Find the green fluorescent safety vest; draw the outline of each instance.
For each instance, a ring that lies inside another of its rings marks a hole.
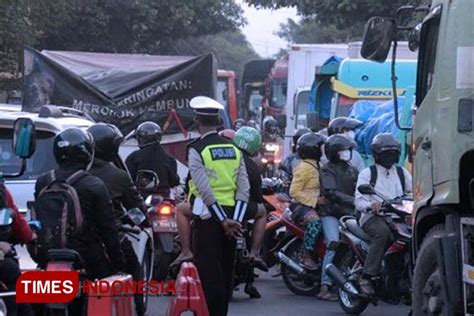
[[[200,154],[209,179],[209,184],[218,203],[223,206],[233,207],[235,203],[236,182],[237,172],[241,162],[242,156],[240,151],[237,147],[230,143],[221,143],[219,144],[211,144],[206,146],[201,150],[199,150],[198,146],[191,146],[200,153]],[[199,196],[198,191],[192,179],[189,181],[189,191],[191,196]]]

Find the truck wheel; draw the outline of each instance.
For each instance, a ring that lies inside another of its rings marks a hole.
[[[412,300],[413,312],[413,316],[438,315],[444,315],[443,301],[440,278],[436,252],[435,236],[444,233],[444,225],[437,225],[430,230],[423,241],[417,258],[414,271],[413,288]]]

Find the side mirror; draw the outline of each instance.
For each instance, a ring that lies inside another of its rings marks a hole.
[[[316,112],[311,112],[307,114],[306,115],[306,123],[307,127],[313,131],[317,132],[318,131],[321,129],[319,117],[319,114]]]
[[[36,146],[36,140],[35,127],[31,119],[27,118],[19,118],[14,122],[13,145],[13,150],[16,156],[22,159],[28,159],[34,154]]]
[[[374,195],[376,194],[375,190],[372,185],[368,184],[365,184],[358,186],[358,188],[357,188],[360,193],[366,195]]]
[[[148,192],[153,191],[157,189],[159,184],[159,179],[158,175],[154,172],[149,170],[139,170],[137,173],[136,179],[135,183],[138,189],[143,192]]]
[[[28,222],[28,224],[33,231],[38,231],[42,229],[42,223],[40,221],[36,220],[32,220]]]
[[[396,29],[395,20],[387,18],[377,17],[371,17],[366,25],[361,50],[361,56],[366,59],[382,63],[386,61],[393,40],[395,39]]]
[[[420,23],[409,32],[408,39],[408,46],[410,50],[410,51],[416,52],[419,48],[420,41],[421,31],[422,24]]]
[[[10,208],[0,208],[0,228],[3,226],[9,226],[12,224],[13,220],[13,210]]]
[[[287,118],[285,114],[281,114],[276,117],[276,118],[278,125],[278,127],[281,129],[279,130],[284,130],[286,128],[287,124]]]
[[[144,214],[140,209],[137,208],[133,208],[127,211],[127,215],[134,224],[138,226],[139,225],[140,225],[146,220],[146,216]]]

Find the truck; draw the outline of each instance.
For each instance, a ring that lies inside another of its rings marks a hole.
[[[400,7],[396,18],[373,17],[367,22],[361,54],[366,58],[378,62],[385,62],[392,42],[396,48],[398,34],[408,32],[409,44],[414,50],[419,47],[414,114],[412,126],[402,126],[397,122],[400,129],[409,131],[413,164],[414,209],[412,216],[412,248],[415,265],[413,273],[412,306],[414,316],[427,315],[474,315],[474,132],[473,128],[474,112],[474,27],[472,16],[474,5],[473,0],[433,0],[430,7]],[[427,13],[420,24],[405,22],[415,20],[421,13]],[[398,113],[398,102],[394,98],[394,112]],[[394,49],[392,60],[397,55]]]
[[[303,119],[296,111],[297,107],[302,108],[304,107],[297,102],[307,102],[309,105],[309,90],[315,76],[316,66],[322,65],[328,58],[334,55],[345,57],[348,55],[348,44],[295,44],[290,47],[288,55],[288,61],[286,89],[286,94],[277,94],[277,83],[284,87],[285,83],[283,79],[278,82],[274,81],[271,100],[278,103],[272,108],[281,108],[282,113],[286,114],[287,122],[285,132],[285,136],[292,136],[298,127],[298,122]],[[291,153],[291,137],[285,137],[283,153],[285,157]]]
[[[237,119],[238,115],[237,97],[236,80],[236,75],[234,71],[226,70],[219,69],[217,73],[218,79],[217,77],[216,90],[216,100],[224,105],[229,119],[233,122]]]

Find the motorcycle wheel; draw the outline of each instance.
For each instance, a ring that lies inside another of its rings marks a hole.
[[[437,261],[435,240],[435,236],[444,232],[444,228],[443,225],[437,225],[430,230],[424,240],[421,246],[416,263],[414,273],[412,298],[413,316],[436,315],[443,315],[446,311],[443,302],[440,273]],[[436,306],[433,306],[432,302],[437,302]],[[463,315],[461,314],[456,314],[454,315]]]
[[[173,253],[165,253],[162,248],[159,241],[156,243],[155,250],[155,257],[153,271],[153,279],[157,280],[158,281],[162,281],[166,280],[169,271],[169,267],[175,256]]]
[[[292,269],[284,264],[282,264],[281,269],[282,277],[285,284],[291,292],[297,295],[310,296],[314,296],[318,292],[319,286],[319,282],[317,282],[297,273]],[[285,254],[295,262],[299,262],[304,251],[303,246],[303,240],[298,240],[292,243],[286,250]],[[320,274],[320,269],[312,273]]]
[[[277,243],[277,239],[276,231],[266,231],[265,233],[261,251],[262,258],[269,268],[274,266],[274,265],[278,263],[278,259],[275,256],[271,251],[271,249],[273,249]]]
[[[338,300],[341,307],[345,313],[353,315],[357,315],[363,312],[367,307],[370,301],[355,297],[350,295],[339,287],[338,292]],[[355,270],[356,266],[358,263],[352,252],[346,251],[335,264],[346,277],[350,274],[351,271]],[[358,284],[353,281],[348,281],[353,283],[351,284],[357,288],[358,288]]]
[[[148,244],[146,248],[141,268],[142,280],[147,280],[149,279],[150,271],[152,268],[152,255],[151,246]],[[145,311],[145,313],[148,307],[148,294],[144,293],[146,294],[143,294],[143,298]]]

